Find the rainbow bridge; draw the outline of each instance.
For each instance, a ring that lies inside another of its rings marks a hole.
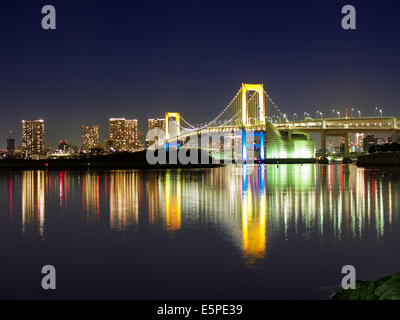
[[[348,156],[349,146],[349,133],[391,133],[393,141],[398,141],[400,129],[397,124],[399,119],[395,117],[321,118],[315,119],[309,118],[297,121],[289,121],[287,115],[282,112],[264,89],[263,84],[243,84],[231,100],[213,120],[201,125],[195,125],[185,120],[179,112],[166,112],[163,129],[164,133],[152,147],[164,146],[167,150],[172,147],[193,147],[190,141],[196,141],[205,136],[221,136],[220,140],[214,141],[211,149],[218,153],[222,150],[232,150],[232,158],[235,151],[239,151],[241,160],[245,161],[249,160],[249,150],[256,151],[251,153],[256,160],[277,159],[311,159],[315,157],[315,143],[310,137],[310,133],[321,133],[321,149],[322,157],[326,157],[326,136],[343,136],[345,140],[345,152],[344,157]]]

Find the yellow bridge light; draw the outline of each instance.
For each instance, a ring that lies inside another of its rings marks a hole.
[[[178,132],[178,136],[180,133],[180,113],[176,112],[166,112],[165,115],[165,136],[167,140],[169,137],[169,118],[175,118],[176,121],[178,126],[177,130]]]
[[[248,107],[247,92],[250,91],[256,91],[258,94],[258,104],[260,111],[259,116],[259,120],[260,124],[264,125],[265,123],[265,112],[264,97],[264,93],[263,84],[248,84],[242,83],[242,122],[244,126],[248,126],[249,125],[248,112]]]

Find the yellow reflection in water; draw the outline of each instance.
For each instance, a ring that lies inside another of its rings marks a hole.
[[[368,236],[373,236],[380,242],[394,223],[400,223],[397,213],[400,209],[399,182],[388,173],[358,168],[353,165],[298,165],[228,166],[214,169],[150,171],[113,171],[103,174],[89,171],[79,175],[82,191],[74,192],[76,175],[64,172],[47,176],[44,171],[27,171],[22,173],[22,232],[43,235],[45,205],[54,200],[65,206],[75,201],[75,193],[82,197],[82,210],[90,221],[98,222],[103,205],[109,201],[110,227],[114,230],[124,230],[139,223],[139,217],[153,225],[159,225],[172,233],[177,232],[186,226],[194,226],[206,231],[211,226],[217,226],[223,236],[239,250],[247,265],[253,265],[266,257],[267,253],[274,248],[274,241],[287,241],[302,238],[338,242],[344,240],[360,241]],[[45,190],[50,190],[47,200]]]
[[[134,171],[122,171],[114,171],[110,173],[109,197],[110,201],[110,228],[118,230],[123,230],[138,223],[140,192],[141,185],[139,182],[139,175]]]
[[[242,225],[243,247],[244,256],[248,265],[252,265],[264,257],[266,250],[266,197],[264,187],[265,176],[264,165],[255,169],[256,170],[255,174],[258,175],[260,183],[257,190],[254,191],[259,193],[253,196],[253,187],[251,182],[249,184],[245,165],[243,169],[244,170],[242,190],[243,188],[242,201]]]
[[[190,190],[191,186],[187,181],[185,176],[181,176],[180,170],[167,170],[160,172],[154,172],[147,177],[146,189],[147,187],[148,199],[149,221],[151,225],[161,224],[165,227],[167,231],[174,232],[181,229],[181,208],[183,200],[181,195],[184,191],[186,200],[195,194],[194,190]],[[188,188],[187,190],[181,191],[184,186]]]
[[[82,208],[86,221],[91,222],[95,222],[99,221],[100,209],[100,186],[99,177],[98,173],[90,171],[84,172],[81,178],[82,196]]]
[[[38,235],[43,236],[43,232],[45,219],[45,175],[44,171],[24,171],[22,175],[22,231],[24,235]]]
[[[166,222],[166,226],[168,231],[178,231],[181,227],[181,188],[180,177],[179,172],[173,185],[172,183],[170,171],[166,172],[165,187],[165,202]]]

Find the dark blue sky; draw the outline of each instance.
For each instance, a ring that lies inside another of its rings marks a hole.
[[[364,112],[372,114],[376,105],[382,106],[385,114],[398,114],[400,64],[399,59],[400,1],[277,0],[273,1],[189,1],[68,0],[24,1],[2,1],[0,12],[0,105],[2,113],[0,120],[0,146],[4,147],[9,129],[13,129],[19,145],[21,133],[21,120],[43,118],[46,122],[46,144],[53,146],[62,137],[75,144],[80,144],[80,125],[85,124],[100,124],[101,141],[108,136],[108,117],[138,118],[143,129],[148,117],[162,117],[165,111],[179,111],[189,121],[198,123],[214,118],[231,99],[243,82],[261,83],[284,112],[288,113],[321,110],[327,113],[332,107],[359,106]],[[50,31],[41,29],[41,7],[46,4],[55,5],[57,12],[57,30]],[[357,12],[357,30],[344,31],[341,27],[341,7],[346,4],[355,5]]]

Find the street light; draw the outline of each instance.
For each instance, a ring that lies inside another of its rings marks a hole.
[[[359,118],[361,118],[361,111],[359,109],[358,112]]]
[[[353,114],[354,108],[351,108],[351,117],[353,117]]]
[[[335,109],[332,109],[332,119],[334,117]]]
[[[337,111],[338,118],[340,118],[340,111]]]
[[[320,111],[320,117],[322,120],[323,115],[322,111],[321,113]]]
[[[380,111],[381,118],[382,116],[382,111],[383,113],[382,109],[378,110]]]
[[[294,120],[295,122],[297,118],[297,114],[295,113],[293,114],[294,118]]]

